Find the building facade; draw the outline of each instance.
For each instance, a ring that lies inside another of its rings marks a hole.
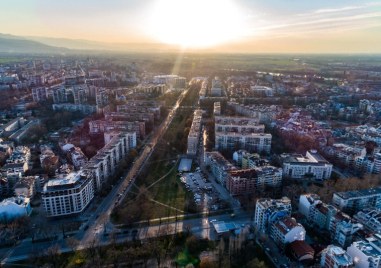
[[[264,232],[269,231],[270,225],[280,219],[291,215],[291,201],[288,197],[284,197],[281,199],[272,199],[266,198],[258,199],[256,205],[255,212],[254,223],[256,227],[260,232]]]
[[[321,267],[326,268],[349,268],[354,267],[353,264],[353,260],[351,256],[349,255],[340,247],[332,245],[329,245],[326,249],[322,251],[321,258]]]
[[[125,158],[130,150],[136,147],[136,133],[121,133],[118,135],[113,135],[109,143],[104,146],[94,157],[93,156],[84,168],[91,174],[94,181],[94,187],[97,192],[102,189],[103,185],[107,182],[109,177],[114,173],[120,161]]]
[[[303,179],[308,177],[313,178],[320,181],[325,180],[330,178],[332,171],[332,165],[319,154],[315,150],[307,151],[307,152],[305,157],[301,155],[291,155],[287,156],[283,162],[283,175],[288,178],[299,179]]]
[[[84,211],[94,197],[94,189],[93,178],[87,172],[81,171],[77,173],[74,172],[69,174],[62,179],[54,179],[47,182],[44,186],[42,193],[42,201],[47,217],[55,217],[71,215],[80,213]]]
[[[334,206],[338,208],[342,211],[350,214],[354,214],[365,208],[372,208],[381,209],[381,187],[369,189],[364,190],[360,190],[344,192],[338,192],[333,194],[332,202]]]

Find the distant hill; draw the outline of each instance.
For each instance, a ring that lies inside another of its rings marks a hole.
[[[158,43],[110,43],[87,40],[79,39],[59,38],[28,36],[16,36],[8,34],[0,34],[0,52],[27,53],[78,53],[86,51],[90,52],[140,52],[144,53],[157,52],[169,52],[178,51],[179,47]]]
[[[150,52],[171,51],[180,49],[176,46],[174,46],[158,43],[111,43],[94,41],[82,39],[58,38],[45,37],[27,36],[26,39],[36,41],[48,45],[53,46],[64,47],[69,49],[78,50],[104,51],[125,52]]]
[[[22,37],[12,36],[13,35],[0,34],[0,53],[31,53],[35,54],[48,53],[64,53],[70,51],[67,48],[50,46],[42,43],[26,39]]]

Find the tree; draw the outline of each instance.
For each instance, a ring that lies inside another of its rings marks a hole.
[[[66,239],[66,243],[69,248],[74,252],[79,244],[79,242],[76,238],[72,237],[70,237]]]
[[[200,263],[200,266],[198,267],[203,268],[218,268],[218,266],[216,262],[212,261],[211,260],[207,258],[203,258]]]
[[[265,261],[261,261],[257,258],[254,258],[254,259],[250,261],[247,265],[247,268],[267,268],[267,265],[263,262]]]
[[[54,267],[59,267],[60,265],[60,258],[61,253],[59,245],[54,245],[50,247],[46,250],[46,254],[45,252],[47,262],[51,264]]]
[[[123,254],[122,252],[114,248],[109,248],[106,252],[106,256],[108,257],[112,264],[115,268],[119,266],[120,261]]]
[[[199,250],[199,242],[196,236],[192,235],[186,239],[186,246],[190,254],[194,255],[195,253],[196,255]]]

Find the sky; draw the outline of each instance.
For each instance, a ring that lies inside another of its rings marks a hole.
[[[70,0],[60,1],[38,0],[1,0],[0,19],[0,33],[27,36],[38,36],[83,39],[113,43],[166,43],[179,45],[188,48],[216,49],[235,52],[326,53],[381,53],[381,1],[341,0],[268,0],[264,1],[248,0],[104,0]]]

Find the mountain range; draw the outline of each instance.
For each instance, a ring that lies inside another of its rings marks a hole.
[[[178,47],[164,44],[154,43],[110,43],[79,39],[59,38],[28,36],[18,36],[7,34],[0,34],[0,53],[24,53],[41,54],[45,53],[52,54],[60,54],[64,53],[66,54],[86,52],[167,52],[175,50],[178,50]]]

